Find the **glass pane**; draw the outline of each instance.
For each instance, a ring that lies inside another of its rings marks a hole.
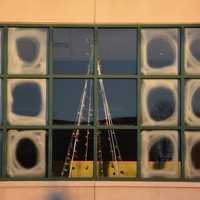
[[[45,125],[46,123],[46,117],[47,113],[46,108],[46,80],[38,79],[9,79],[8,82],[8,106],[7,104],[8,111],[7,109],[8,120],[10,124],[21,125]]]
[[[72,177],[89,177],[93,176],[93,131],[89,129],[85,130],[77,129],[73,130],[54,130],[53,133],[53,166],[52,168],[53,172],[53,176]]]
[[[0,78],[0,124],[2,124],[3,118],[3,110],[2,107],[3,109],[2,101],[3,103],[3,99],[2,92],[3,94],[2,90],[3,86],[2,88],[2,81]]]
[[[137,156],[137,131],[135,130],[119,130],[110,129],[106,130],[100,130],[98,131],[97,140],[97,150],[98,148],[97,155],[98,161],[97,170],[97,174],[98,176],[109,177],[134,177],[136,176]]]
[[[79,74],[91,74],[93,70],[93,54],[94,50],[93,37],[93,31],[92,29],[82,28],[61,28],[57,29],[54,29],[53,36],[54,37],[53,42],[53,57],[54,73],[57,74],[67,73],[72,74],[78,73]]]
[[[189,28],[185,29],[185,72],[188,74],[200,74],[200,28]]]
[[[7,150],[7,166],[6,164],[7,170],[7,175],[11,177],[42,177],[46,176],[46,170],[47,148],[46,141],[48,141],[48,139],[45,131],[39,130],[24,130],[20,131],[16,130],[9,130],[7,133],[7,146],[6,144]]]
[[[185,80],[185,119],[185,123],[189,126],[197,126],[198,128],[200,121],[200,84],[200,80],[196,79],[187,79],[189,80]]]
[[[137,97],[136,80],[118,79],[99,79],[98,84],[99,109],[99,122],[100,124],[109,125],[113,124],[122,125],[135,125],[137,122],[137,118],[136,103]]]
[[[27,28],[9,28],[8,31],[8,73],[11,74],[46,74],[47,70],[47,29]]]
[[[142,65],[141,70],[143,74],[177,74],[178,72],[178,54],[179,56],[178,49],[179,45],[178,42],[179,34],[178,29],[169,29],[163,28],[165,29],[144,29],[141,31],[142,35],[141,38],[142,42],[141,46],[142,60],[141,60]]]
[[[74,124],[78,125],[83,124],[89,124],[93,123],[93,83],[91,79],[57,79],[53,81],[53,123],[56,124],[61,125]]]
[[[2,45],[3,47],[2,43],[3,45],[2,36],[2,31],[0,28],[0,73],[1,75],[3,70],[2,69]]]
[[[147,79],[149,80],[143,80],[142,85],[141,99],[142,99],[141,109],[142,113],[142,119],[143,125],[168,126],[177,126],[178,122],[178,84],[177,80],[166,80],[162,79],[158,80],[153,80]]]
[[[185,176],[188,178],[199,178],[200,176],[200,156],[199,158],[200,150],[200,132],[198,131],[185,131]]]
[[[136,74],[137,70],[137,49],[136,51],[137,43],[137,31],[134,29],[99,29],[98,32],[98,54],[103,75],[104,74],[120,73],[127,74]]]
[[[0,174],[1,176],[2,166],[2,157],[3,143],[3,137],[2,136],[3,132],[4,131],[0,130]]]
[[[179,159],[178,132],[176,131],[166,131],[160,130],[162,131],[143,131],[142,134],[142,146],[141,144],[142,149],[141,160],[142,164],[141,168],[142,176],[145,177],[178,177],[179,175],[179,163],[180,157]]]

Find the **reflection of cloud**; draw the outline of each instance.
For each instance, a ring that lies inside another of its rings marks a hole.
[[[52,192],[48,194],[48,196],[47,200],[64,200],[64,196],[63,193],[59,192]]]

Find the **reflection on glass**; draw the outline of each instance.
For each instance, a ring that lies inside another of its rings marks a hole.
[[[121,130],[107,129],[109,130],[104,130],[98,131],[97,140],[97,156],[98,160],[97,171],[98,176],[109,177],[132,177],[136,176],[136,172],[137,152],[137,132],[134,130]]]
[[[98,55],[101,62],[102,68],[102,73],[105,74],[119,73],[128,74],[136,74],[137,70],[137,52],[136,48],[137,44],[137,33],[135,29],[99,29],[98,32]]]
[[[29,169],[34,167],[37,163],[38,155],[37,148],[33,141],[31,139],[27,138],[23,138],[17,143],[16,148],[16,158],[20,165],[26,169]]]
[[[198,131],[185,131],[184,136],[185,134],[185,167],[184,165],[185,172],[185,176],[188,178],[199,178],[200,176],[200,156],[199,158],[200,150],[200,132]]]
[[[20,58],[26,62],[33,62],[37,57],[39,53],[39,45],[40,45],[38,41],[34,38],[24,37],[20,38],[19,37],[16,41],[16,45],[18,54]]]
[[[8,102],[7,106],[8,110],[7,109],[8,120],[10,124],[21,125],[45,125],[46,123],[46,117],[47,113],[46,108],[46,80],[40,79],[9,79],[8,82]]]
[[[3,112],[2,107],[3,107],[2,102],[3,99],[2,94],[2,87],[3,89],[2,85],[2,81],[0,78],[0,124],[2,124],[2,120],[3,116],[2,117]]]
[[[192,97],[192,103],[191,101],[192,107],[192,109],[194,113],[197,117],[200,117],[200,88],[197,88],[197,89],[194,93]]]
[[[184,44],[185,50],[185,69],[186,73],[191,74],[199,74],[200,72],[200,35],[200,28],[189,28],[185,29],[185,46]]]
[[[185,115],[184,120],[185,118],[185,123],[189,126],[199,126],[200,120],[200,80],[196,79],[190,79],[192,80],[187,79],[189,80],[185,80],[185,109]]]
[[[47,32],[48,30],[44,28],[9,28],[8,31],[8,73],[11,74],[46,74],[47,58],[47,39],[48,35]]]
[[[190,50],[193,55],[195,59],[198,59],[196,60],[200,62],[200,38],[197,38],[193,41],[192,41],[190,45],[191,45],[190,48]]]
[[[93,121],[93,83],[91,79],[57,79],[53,81],[53,123],[56,124],[62,125],[73,124],[77,125],[84,124],[91,124]]]
[[[70,73],[72,74],[77,73],[81,74],[92,73],[91,69],[89,73],[88,71],[89,67],[93,68],[93,54],[94,50],[93,37],[93,31],[92,29],[84,28],[61,28],[57,29],[54,29],[53,35],[54,39],[53,44],[53,55],[54,73],[59,74],[66,73]]]
[[[93,176],[93,131],[89,129],[85,130],[77,129],[73,130],[54,130],[53,133],[53,166],[52,168],[54,177],[55,176],[70,177],[89,177]]]
[[[48,141],[47,135],[45,133],[47,132],[40,130],[9,130],[6,135],[7,141],[7,166],[6,164],[7,171],[7,175],[10,177],[44,177],[46,174],[46,156],[48,151],[47,150],[46,140]]]
[[[2,39],[2,31],[0,28],[0,75],[2,72],[2,42],[3,44]]]
[[[162,87],[157,87],[155,88],[150,90],[147,101],[148,101],[148,108],[150,116],[156,121],[160,121],[165,120],[172,116],[175,111],[175,98],[173,93],[170,89]]]
[[[178,88],[179,86],[177,80],[172,80],[174,79],[169,80],[161,79],[163,80],[153,79],[144,80],[142,81],[141,100],[141,110],[142,124],[146,126],[177,126],[179,117],[178,108],[179,110],[178,103]]]
[[[149,65],[153,68],[162,68],[169,65],[172,65],[175,59],[174,51],[173,48],[167,40],[164,39],[166,38],[162,38],[156,37],[158,38],[155,38],[150,41],[149,42],[147,48],[147,56],[148,54],[147,60]]]
[[[143,131],[141,135],[142,135],[142,140],[141,149],[142,153],[141,158],[142,166],[141,170],[142,174],[142,177],[175,177],[179,176],[179,156],[178,149],[179,151],[178,142],[178,132],[176,131],[167,131],[159,130],[161,131],[156,130],[158,131]]]
[[[1,129],[0,132],[0,174],[1,176],[2,164],[2,152],[3,146],[2,135],[3,131]]]
[[[143,29],[142,32],[142,67],[141,69],[144,74],[177,74],[178,70],[178,30],[176,29]]]
[[[100,124],[109,125],[115,124],[120,125],[135,125],[137,122],[136,102],[137,98],[136,85],[136,80],[117,79],[99,79],[98,86],[99,108],[99,122]]]
[[[15,87],[12,93],[14,101],[13,100],[12,108],[13,112],[18,115],[32,116],[36,116],[40,113],[42,104],[42,97],[40,88],[38,84],[28,82],[30,83],[21,83],[15,86]]]
[[[191,151],[191,157],[192,163],[195,169],[199,170],[200,168],[200,156],[199,158],[200,152],[200,141],[198,141],[192,146]]]
[[[161,169],[165,168],[166,162],[168,161],[172,161],[173,157],[174,149],[173,144],[170,139],[164,137],[154,143],[151,147],[149,153],[149,161],[150,161],[154,162],[153,167],[153,169]]]

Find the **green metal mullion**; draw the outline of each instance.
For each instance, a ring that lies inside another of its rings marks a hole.
[[[50,77],[47,75],[32,74],[28,75],[24,74],[16,75],[18,74],[13,75],[15,74],[11,75],[12,74],[8,75],[7,76],[8,80],[9,78],[12,79],[47,79]]]
[[[177,79],[182,77],[178,75],[177,75],[141,75],[140,77],[144,79]]]
[[[30,125],[32,126],[26,125],[11,125],[7,124],[6,128],[9,129],[14,129],[29,130],[35,130],[48,129],[48,126],[44,126]]]
[[[2,131],[3,129],[3,135],[1,132],[1,137],[2,137],[0,150],[1,152],[0,151],[1,158],[0,167],[1,169],[0,174],[1,178],[3,174],[3,167],[4,153],[3,149],[5,139],[4,134],[5,131],[4,130],[4,102],[2,95],[4,96],[4,74],[3,76],[4,70],[4,42],[3,44],[4,40],[4,31],[5,33],[4,29],[2,29],[1,36],[1,48],[0,46],[1,50],[1,75],[2,73],[1,78],[1,96],[2,100],[1,101],[1,105],[0,105],[2,109],[2,122],[1,122],[3,126],[1,129]]]
[[[94,159],[93,166],[93,176],[95,180],[96,180],[98,176],[97,171],[97,145],[98,125],[98,78],[97,65],[98,55],[97,50],[98,46],[98,42],[97,38],[98,34],[98,30],[96,27],[94,30],[94,62],[93,60],[94,66],[94,89],[93,87],[94,95],[94,128],[95,128],[94,131],[93,143],[94,147],[93,154]]]
[[[143,28],[147,29],[150,28],[159,29],[160,28],[164,29],[165,28],[169,29],[170,28],[181,28],[182,24],[140,24],[140,27]]]
[[[89,75],[73,74],[66,74],[58,75],[60,74],[56,74],[51,76],[56,79],[93,79],[94,77],[95,76],[91,74]]]
[[[113,25],[109,24],[97,24],[96,27],[98,27],[100,30],[101,28],[108,29],[112,29],[121,28],[121,29],[125,28],[129,28],[129,29],[133,28],[137,28],[138,25],[136,24],[131,24],[133,25],[129,24],[119,24],[121,25],[117,24],[111,24]]]
[[[185,97],[184,90],[185,90],[184,85],[184,50],[184,31],[184,27],[181,27],[180,32],[180,67],[180,72],[181,76],[180,83],[180,93],[181,91],[180,98],[180,120],[181,126],[180,139],[181,161],[181,178],[184,179],[185,175],[185,141],[184,132],[185,128],[184,115],[184,101]]]
[[[137,133],[137,178],[140,178],[141,176],[141,107],[141,87],[141,28],[142,27],[138,26],[137,31],[137,71],[138,75],[137,84],[137,128],[138,126]]]
[[[126,75],[122,74],[118,75],[120,74],[107,75],[101,74],[103,75],[98,75],[98,78],[101,79],[137,79],[137,75]]]
[[[6,177],[6,165],[7,167],[6,160],[6,152],[7,134],[7,57],[8,51],[7,53],[8,47],[7,48],[8,35],[8,31],[7,27],[5,27],[3,33],[3,76],[4,74],[3,83],[3,127],[3,136],[2,140],[3,142],[2,159],[2,177]]]
[[[187,78],[190,79],[188,78],[195,79],[200,79],[200,75],[184,75],[184,78],[187,79]]]
[[[66,130],[75,129],[93,129],[96,128],[92,125],[87,126],[89,125],[79,125],[81,126],[75,125],[52,125],[52,129],[58,129],[56,130],[63,129],[68,129]]]
[[[93,28],[96,27],[92,24],[51,24],[50,26],[54,28]]]
[[[176,127],[178,126],[141,126],[140,128],[143,130],[180,130],[181,128],[181,126]]]
[[[111,126],[103,125],[99,125],[95,128],[103,130],[106,129],[115,129],[126,130],[137,129],[138,127],[139,126],[129,125],[115,125]]]
[[[52,144],[53,132],[52,128],[53,124],[53,87],[53,76],[52,78],[53,72],[53,28],[51,27],[49,28],[48,41],[48,54],[49,52],[48,59],[48,72],[49,76],[48,83],[48,122],[49,126],[48,133],[48,161],[47,165],[48,169],[48,178],[52,176]]]

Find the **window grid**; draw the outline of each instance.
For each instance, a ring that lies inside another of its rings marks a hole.
[[[2,90],[3,98],[2,102],[3,106],[3,122],[0,128],[3,132],[3,136],[2,165],[1,180],[60,180],[98,180],[96,172],[97,150],[96,146],[97,142],[97,131],[100,129],[108,129],[109,127],[98,124],[97,120],[98,116],[98,104],[97,83],[99,78],[106,79],[116,79],[120,78],[137,80],[137,126],[127,125],[113,125],[113,128],[118,129],[137,129],[137,140],[138,144],[137,151],[137,178],[118,178],[102,177],[101,180],[141,180],[150,181],[148,180],[176,181],[180,180],[189,181],[199,181],[199,178],[194,178],[186,179],[184,175],[184,164],[185,156],[184,147],[185,143],[184,138],[184,130],[199,130],[200,127],[185,127],[184,116],[184,83],[187,78],[199,79],[200,75],[185,75],[184,70],[184,29],[190,27],[199,27],[199,25],[143,25],[118,25],[112,26],[110,25],[94,26],[87,25],[83,26],[73,25],[75,26],[59,25],[54,26],[30,25],[30,27],[37,27],[39,28],[44,27],[48,28],[49,37],[48,40],[48,66],[47,75],[8,75],[7,70],[7,48],[8,28],[14,25],[6,25],[2,27],[3,32],[2,37],[3,44],[2,47],[2,74],[0,77],[2,80]],[[84,125],[78,126],[81,129],[91,128],[94,132],[94,158],[93,177],[87,178],[82,177],[80,178],[52,178],[52,129],[70,129],[77,126],[71,125],[62,126],[58,125],[53,125],[52,107],[53,101],[53,97],[52,93],[53,87],[53,80],[56,78],[60,79],[69,78],[73,78],[82,79],[91,78],[94,83],[94,124],[88,126]],[[10,178],[6,176],[6,132],[10,129],[22,129],[34,130],[36,129],[47,130],[48,134],[48,142],[47,177],[45,178]],[[90,75],[76,75],[72,74],[62,75],[57,75],[53,74],[53,63],[52,59],[53,45],[53,28],[64,27],[92,28],[94,32],[94,43],[95,47],[94,58],[94,74]],[[7,121],[7,80],[10,78],[28,78],[47,79],[47,97],[48,121],[47,126],[17,126],[9,125]],[[180,134],[181,171],[181,176],[178,178],[141,178],[141,171],[140,173],[141,165],[141,130],[178,130]],[[98,32],[98,28],[113,28],[111,27],[120,28],[133,28],[137,29],[137,66],[138,73],[135,75],[98,75],[96,67],[97,61],[97,48],[98,44],[97,40]],[[140,49],[141,39],[141,28],[178,28],[180,31],[180,36],[179,67],[180,71],[178,75],[141,75],[140,68],[141,53]],[[140,108],[141,90],[141,80],[146,79],[163,79],[161,78],[168,79],[174,78],[178,80],[180,86],[179,89],[179,97],[178,97],[180,117],[180,123],[175,127],[172,126],[168,127],[142,126],[141,123]],[[17,27],[29,27],[29,25],[17,25]]]

